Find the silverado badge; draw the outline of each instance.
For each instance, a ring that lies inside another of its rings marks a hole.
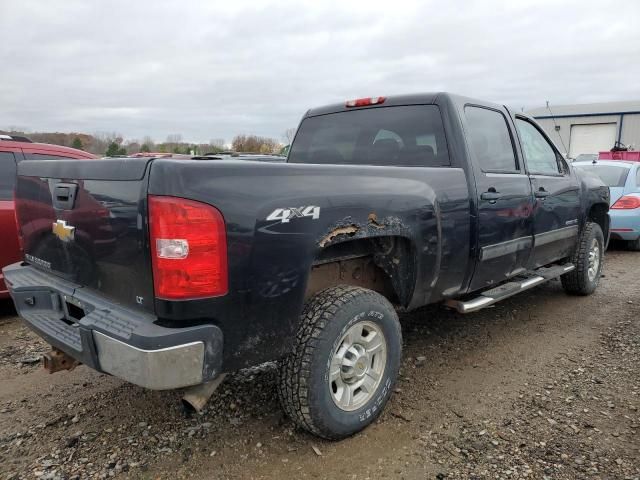
[[[75,227],[67,225],[66,221],[62,220],[58,220],[52,224],[52,230],[54,234],[61,240],[67,242],[73,240],[75,232]]]

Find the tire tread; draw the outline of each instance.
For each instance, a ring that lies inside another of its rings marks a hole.
[[[593,291],[584,279],[587,278],[589,243],[594,234],[594,229],[601,229],[595,222],[587,222],[580,236],[575,250],[571,258],[571,262],[577,267],[570,272],[561,276],[561,282],[564,289],[567,293],[578,295],[589,295]],[[604,258],[604,252],[601,252],[601,263]],[[601,245],[601,251],[605,246]]]
[[[315,422],[311,414],[311,407],[309,401],[309,394],[308,381],[311,375],[311,360],[313,352],[318,346],[322,332],[335,315],[344,305],[358,297],[372,297],[366,301],[379,304],[381,299],[386,300],[374,291],[359,287],[347,285],[338,285],[326,289],[320,292],[305,304],[301,317],[301,322],[292,352],[280,362],[278,389],[278,396],[285,412],[297,426],[325,439],[337,439],[343,437],[328,432]]]

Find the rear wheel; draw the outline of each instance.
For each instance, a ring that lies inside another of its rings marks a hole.
[[[603,265],[604,247],[604,237],[601,229],[599,225],[589,221],[585,226],[579,238],[577,246],[572,258],[572,262],[576,268],[572,271],[566,274],[561,277],[562,285],[567,293],[578,295],[588,295],[594,292],[598,285]]]
[[[373,291],[354,286],[336,286],[322,291],[308,301],[302,313],[301,324],[292,353],[284,359],[280,367],[279,396],[285,411],[297,425],[323,438],[338,439],[349,436],[363,429],[377,418],[387,402],[397,378],[400,365],[402,344],[400,327],[397,315],[393,307],[384,297]]]

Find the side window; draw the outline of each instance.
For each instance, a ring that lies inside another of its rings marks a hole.
[[[516,124],[520,138],[526,163],[530,173],[546,175],[557,175],[563,173],[559,159],[554,149],[535,126],[529,122],[518,118]]]
[[[27,160],[53,160],[66,159],[70,159],[70,157],[49,154],[28,152],[29,151],[25,152],[24,152]]]
[[[519,171],[512,140],[504,115],[497,111],[485,108],[470,106],[466,106],[465,110],[471,147],[481,167],[484,172],[493,172],[514,173]]]
[[[13,194],[15,185],[16,173],[16,164],[14,154],[10,152],[0,152],[0,201],[5,200],[13,200]]]

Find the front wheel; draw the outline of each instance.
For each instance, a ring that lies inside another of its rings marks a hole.
[[[566,292],[575,295],[588,295],[594,292],[599,282],[603,266],[604,252],[604,237],[601,229],[598,224],[591,222],[587,222],[580,235],[577,246],[572,258],[572,262],[576,268],[572,271],[566,274],[561,277],[562,285]]]
[[[398,317],[393,307],[384,297],[373,291],[358,287],[343,285],[329,288],[319,293],[308,301],[301,316],[301,323],[292,353],[283,360],[280,367],[278,393],[284,409],[290,418],[299,426],[323,438],[338,439],[352,435],[366,427],[378,417],[388,400],[396,382],[401,361],[402,339]]]

